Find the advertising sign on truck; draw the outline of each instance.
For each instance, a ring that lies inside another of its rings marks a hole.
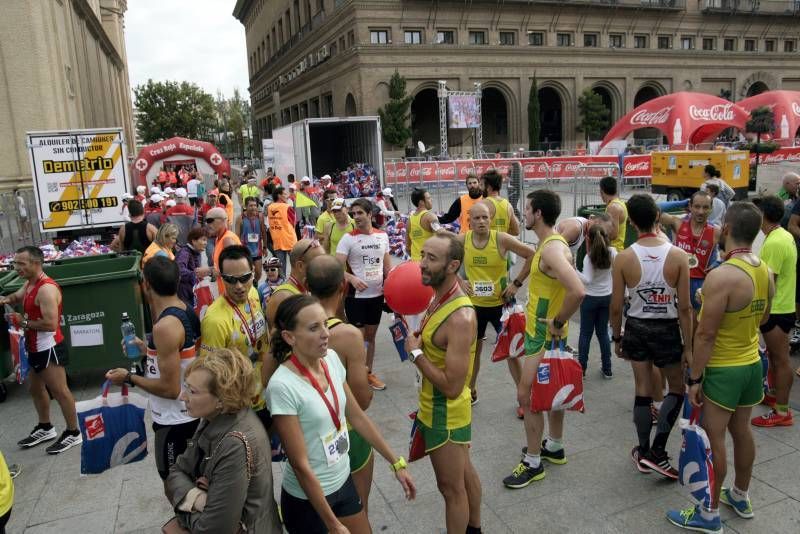
[[[45,232],[123,225],[122,197],[130,188],[125,157],[125,145],[121,128],[33,132],[27,132],[27,142],[34,185],[40,230]]]

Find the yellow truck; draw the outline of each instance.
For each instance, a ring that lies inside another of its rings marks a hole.
[[[686,199],[701,187],[705,180],[704,175],[705,166],[711,164],[721,173],[721,179],[737,192],[736,198],[746,197],[748,191],[750,171],[749,160],[749,152],[732,150],[711,150],[707,151],[669,151],[652,153],[652,192],[659,194],[666,194],[669,201]]]

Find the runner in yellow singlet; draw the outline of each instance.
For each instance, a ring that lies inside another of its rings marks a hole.
[[[518,236],[520,232],[519,222],[509,201],[500,196],[502,187],[503,177],[496,170],[490,170],[482,175],[482,181],[485,198],[483,202],[489,207],[492,221],[491,229],[507,233],[513,236]]]
[[[533,230],[537,236],[539,244],[531,264],[526,322],[525,355],[520,383],[517,388],[518,400],[524,411],[524,424],[527,442],[523,459],[503,482],[506,487],[514,489],[522,488],[545,477],[542,459],[558,464],[567,463],[562,442],[564,411],[548,412],[549,436],[542,442],[544,430],[544,416],[541,412],[533,413],[530,409],[531,387],[541,359],[551,340],[566,338],[568,320],[579,308],[585,293],[584,287],[573,265],[572,255],[565,239],[553,230],[562,209],[559,195],[549,190],[538,190],[529,194],[526,201],[525,220],[526,229]]]
[[[446,527],[450,533],[480,532],[481,482],[470,460],[471,412],[469,382],[476,339],[476,317],[471,303],[460,287],[458,273],[464,258],[464,247],[452,233],[444,232],[428,239],[423,246],[421,266],[423,284],[433,287],[435,295],[422,323],[422,334],[411,332],[405,342],[409,360],[416,368],[419,393],[418,427],[425,441],[425,450],[430,456],[437,484],[445,499]]]
[[[415,206],[416,210],[410,214],[406,236],[406,244],[411,260],[420,262],[422,247],[425,241],[440,229],[438,218],[432,211],[432,203],[430,195],[425,189],[420,188],[416,188],[412,191],[411,198],[412,204]]]
[[[626,205],[619,197],[617,180],[611,176],[607,176],[600,180],[600,191],[601,197],[606,206],[606,212],[611,216],[613,227],[613,231],[608,235],[611,239],[611,245],[620,253],[625,247],[626,234],[628,215]]]
[[[752,253],[751,247],[762,225],[761,213],[751,202],[732,202],[726,213],[721,230],[720,245],[726,252],[723,264],[708,273],[702,290],[701,307],[687,382],[689,403],[702,409],[700,421],[710,441],[714,474],[710,509],[692,506],[684,510],[667,511],[667,520],[678,527],[701,532],[723,532],[718,503],[729,505],[741,518],[752,518],[754,514],[748,493],[756,451],[750,424],[752,408],[763,400],[763,379],[759,353],[759,326],[768,321],[775,289],[772,275],[765,262]],[[735,472],[734,484],[730,487],[722,486],[727,474],[728,459],[725,441],[727,431],[732,437]]]
[[[268,325],[274,325],[274,321],[277,310],[281,302],[293,295],[306,293],[305,283],[306,271],[309,262],[316,257],[323,254],[322,248],[319,242],[315,240],[303,239],[295,244],[291,250],[289,255],[289,259],[291,267],[291,274],[285,283],[275,287],[268,301],[265,313]]]

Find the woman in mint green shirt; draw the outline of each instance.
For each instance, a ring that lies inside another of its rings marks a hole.
[[[272,415],[274,425],[287,452],[289,464],[285,471],[282,485],[281,506],[284,525],[289,533],[311,533],[370,532],[369,523],[350,476],[347,421],[389,462],[408,499],[415,498],[416,489],[403,458],[396,455],[353,397],[346,381],[346,372],[337,354],[328,348],[328,333],[325,311],[315,298],[307,295],[295,295],[282,302],[277,310],[271,345],[274,356],[282,363],[271,377],[266,390],[267,405]]]

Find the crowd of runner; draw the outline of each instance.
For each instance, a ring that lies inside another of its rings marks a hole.
[[[413,190],[406,237],[411,259],[420,263],[423,284],[434,289],[434,298],[404,343],[418,386],[417,426],[445,503],[445,524],[449,533],[481,533],[481,481],[471,461],[472,406],[479,401],[478,375],[489,324],[499,334],[504,310],[527,281],[523,356],[506,360],[517,393],[508,392],[510,406],[521,421],[524,448],[501,483],[518,490],[546,477],[544,463],[567,464],[569,442],[563,411],[532,412],[531,390],[542,357],[555,340],[566,339],[571,318],[581,314],[577,358],[587,376],[591,338],[599,338],[601,377],[614,378],[612,351],[633,369],[634,386],[631,460],[636,471],[678,480],[666,447],[685,401],[698,408],[712,447],[715,480],[711,506],[667,511],[667,519],[677,526],[701,532],[722,532],[718,503],[731,507],[742,518],[754,517],[748,493],[755,451],[751,428],[793,425],[788,396],[795,376],[788,357],[800,299],[796,240],[800,238],[799,175],[787,174],[780,194],[751,201],[724,201],[716,182],[691,196],[686,216],[663,214],[650,194],[620,198],[616,179],[606,176],[599,185],[606,213],[562,219],[560,195],[542,188],[524,197],[523,222],[502,193],[503,176],[493,171],[466,180],[467,190],[443,216],[433,213],[428,191]],[[376,199],[345,200],[328,177],[283,181],[271,173],[260,183],[248,172],[237,190],[224,175],[208,192],[192,169],[180,169],[125,202],[129,222],[121,228],[114,247],[142,252],[143,290],[153,325],[136,343],[144,355],[139,373],[120,367],[105,374],[113,384],[132,386],[149,394],[157,470],[175,514],[164,532],[370,532],[368,509],[375,450],[388,464],[409,500],[417,491],[406,459],[391,448],[367,413],[374,393],[387,387],[376,372],[376,336],[385,311],[384,283],[392,267],[389,239],[380,224],[400,214],[388,188]],[[61,329],[61,288],[42,271],[42,251],[31,246],[18,249],[13,265],[26,284],[0,303],[20,306],[23,313],[8,317],[24,329],[32,371],[27,381],[39,421],[18,446],[28,448],[50,441],[46,453],[58,455],[83,441],[64,369],[69,360]],[[204,278],[215,281],[219,297],[200,310],[194,289]],[[276,504],[270,462],[288,459]],[[50,393],[60,406],[67,427],[60,435],[50,421]],[[726,429],[733,441],[734,483],[726,485]],[[13,490],[0,492],[0,527],[8,520]],[[536,247],[519,240],[521,223],[536,236]],[[772,407],[763,416],[751,417],[752,408],[762,402]],[[759,232],[766,236],[758,255],[752,249]],[[9,473],[0,454],[0,483]],[[769,361],[768,393],[761,359]],[[243,209],[234,215],[234,195]],[[458,234],[444,229],[455,221]],[[724,210],[713,225],[714,209]],[[759,333],[767,350],[762,359]]]

